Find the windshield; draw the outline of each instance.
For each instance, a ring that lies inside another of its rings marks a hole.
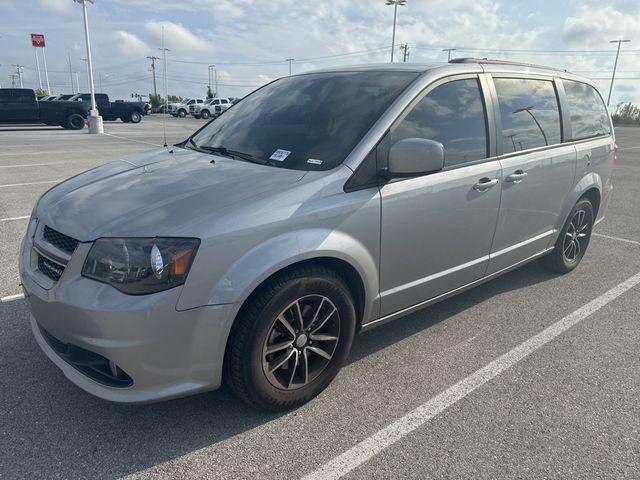
[[[220,153],[235,152],[233,157],[283,168],[302,170],[328,170],[342,163],[363,136],[400,93],[419,75],[415,72],[383,71],[365,71],[361,72],[340,72],[309,74],[280,79],[252,93],[193,136],[190,143],[193,147]]]

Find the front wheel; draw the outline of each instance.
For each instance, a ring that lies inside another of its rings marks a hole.
[[[543,268],[558,273],[567,273],[577,267],[584,255],[589,243],[592,231],[594,219],[593,207],[590,201],[583,198],[577,202],[570,213],[566,222],[557,240],[553,251],[540,259],[540,263]]]
[[[186,111],[181,109],[181,110],[178,111],[178,116],[181,118],[185,118],[187,113]]]
[[[135,111],[132,111],[129,116],[129,121],[130,119],[131,123],[140,123],[141,119],[142,121],[142,116],[139,112]]]
[[[207,119],[211,116],[210,115],[209,111],[205,110],[201,112],[201,118],[206,119]]]
[[[121,117],[120,120],[124,123],[129,123],[130,121],[131,120],[127,117]]]
[[[272,411],[285,411],[299,406],[311,400],[326,388],[342,367],[349,353],[355,332],[356,318],[354,303],[350,290],[339,276],[330,270],[317,266],[306,266],[293,269],[279,275],[256,292],[247,302],[232,329],[226,348],[224,378],[235,394],[254,408]]]

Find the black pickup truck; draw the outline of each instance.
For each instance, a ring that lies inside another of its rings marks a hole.
[[[145,104],[142,102],[111,102],[107,94],[101,93],[95,93],[96,105],[100,115],[106,121],[113,121],[119,119],[126,123],[139,123],[145,114]],[[69,101],[81,101],[90,102],[90,94],[86,93],[79,93],[69,99]]]
[[[0,88],[0,123],[26,124],[39,123],[50,125],[59,125],[65,128],[78,130],[84,128],[90,105],[86,102],[73,103],[62,101],[58,102],[38,101],[34,91],[29,89],[7,88]]]

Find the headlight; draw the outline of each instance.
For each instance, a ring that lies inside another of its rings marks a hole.
[[[182,285],[185,281],[200,242],[198,239],[186,238],[101,238],[94,243],[85,261],[82,271],[83,276],[108,284],[125,293],[136,295],[153,293]]]

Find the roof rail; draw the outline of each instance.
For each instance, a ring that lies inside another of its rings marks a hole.
[[[449,63],[467,63],[490,64],[502,64],[518,66],[537,68],[549,70],[562,71],[566,71],[568,70],[559,68],[540,65],[514,61],[483,58],[465,57],[460,58],[455,58],[450,60]]]

